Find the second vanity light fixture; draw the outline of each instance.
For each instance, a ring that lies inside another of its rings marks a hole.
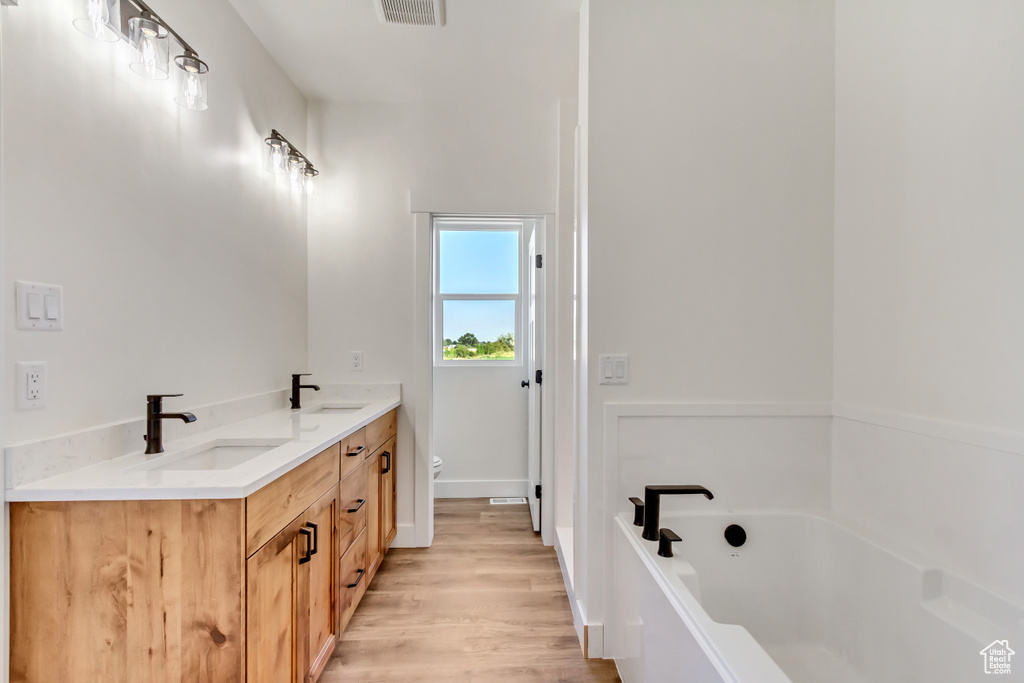
[[[123,39],[129,44],[129,66],[134,72],[154,80],[168,79],[170,71],[170,37],[175,38],[182,52],[173,59],[175,80],[175,102],[187,109],[201,111],[208,108],[208,65],[199,59],[195,50],[141,0],[78,0],[80,7],[74,26],[83,33],[100,41],[113,42]]]
[[[282,175],[287,174],[294,186],[301,187],[310,197],[316,193],[316,178],[319,174],[309,159],[304,155],[275,129],[265,141],[267,148],[267,171]]]

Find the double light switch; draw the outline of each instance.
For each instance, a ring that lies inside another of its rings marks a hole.
[[[63,326],[63,311],[62,286],[16,281],[17,309],[17,329],[28,330],[61,330]]]
[[[628,384],[628,373],[629,359],[628,354],[603,354],[599,356],[599,384]]]

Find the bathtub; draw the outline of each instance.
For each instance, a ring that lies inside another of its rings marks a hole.
[[[626,514],[615,519],[612,611],[608,620],[608,643],[624,683],[919,683],[963,683],[973,681],[1024,680],[1024,607],[907,553],[897,554],[826,515],[778,512],[664,514],[660,522],[683,537],[674,547],[674,558],[658,557],[656,542],[646,542]],[[1010,658],[1011,673],[987,674],[984,647],[1004,639],[1021,654]],[[724,529],[737,523],[748,533],[745,545],[734,548],[724,539]]]

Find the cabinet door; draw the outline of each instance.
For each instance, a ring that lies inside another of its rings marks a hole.
[[[246,622],[247,644],[247,683],[303,683],[301,643],[299,636],[300,593],[299,589],[300,561],[305,555],[307,536],[299,533],[301,526],[298,519],[275,536],[247,560],[247,617]]]
[[[381,456],[382,462],[380,492],[380,507],[381,511],[380,530],[382,552],[386,553],[389,549],[397,531],[397,526],[395,512],[395,464],[396,440],[393,436],[383,447]]]
[[[339,512],[339,490],[337,485],[308,509],[300,519],[305,527],[313,530],[313,545],[310,558],[300,569],[301,604],[306,608],[300,614],[300,621],[305,622],[299,634],[302,642],[304,679],[307,683],[313,683],[318,679],[333,651],[337,636],[337,620],[339,604],[337,593],[337,566],[335,560],[339,551],[337,523]]]
[[[366,521],[367,548],[366,553],[368,568],[368,574],[367,579],[372,579],[381,560],[381,538],[380,534],[381,524],[380,494],[382,451],[378,450],[367,460],[367,501],[365,507],[367,508]]]

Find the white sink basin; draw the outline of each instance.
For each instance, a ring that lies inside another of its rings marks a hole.
[[[312,407],[307,411],[312,414],[349,414],[361,410],[369,405],[369,403],[330,403]]]
[[[232,469],[289,442],[289,439],[218,439],[182,451],[169,453],[152,462],[145,463],[140,469],[168,471],[212,471]]]

